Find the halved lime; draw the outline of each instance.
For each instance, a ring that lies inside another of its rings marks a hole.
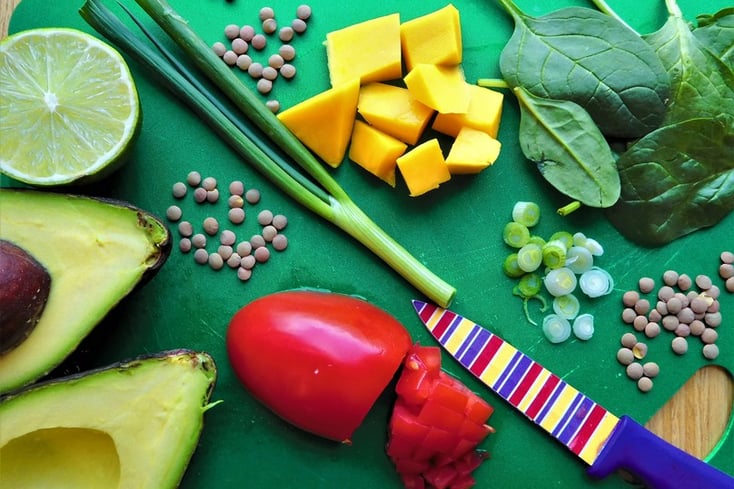
[[[105,175],[124,161],[125,151],[136,138],[141,118],[138,95],[130,70],[121,55],[113,48],[91,35],[74,29],[60,28],[41,28],[23,31],[10,36],[0,43],[0,171],[19,181],[38,186],[48,186],[82,183]]]

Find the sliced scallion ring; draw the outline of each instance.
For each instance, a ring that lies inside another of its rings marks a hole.
[[[518,250],[518,267],[526,272],[533,272],[539,268],[542,262],[542,247],[535,243],[528,243]]]
[[[585,247],[581,246],[572,246],[567,252],[565,266],[571,269],[575,274],[580,274],[592,268],[594,261],[592,253]]]
[[[543,263],[549,268],[553,269],[561,267],[565,264],[566,258],[567,248],[562,240],[549,240],[542,249],[543,257]]]
[[[564,244],[567,249],[574,245],[573,235],[569,232],[565,231],[557,231],[550,236],[549,241],[552,241],[556,240],[560,241]]]
[[[572,319],[576,317],[580,310],[580,304],[578,298],[572,294],[559,296],[554,298],[553,303],[553,309],[556,314],[567,319]]]
[[[589,298],[594,298],[609,294],[613,289],[614,285],[614,281],[611,275],[605,270],[599,267],[592,267],[591,269],[583,273],[578,280],[581,289]]]
[[[565,341],[570,337],[572,329],[570,323],[567,319],[555,314],[549,314],[543,319],[542,330],[547,339],[552,343],[560,343]]]
[[[584,341],[588,340],[593,336],[594,332],[594,316],[590,314],[586,313],[578,316],[574,321],[572,328],[573,334],[579,339]]]
[[[503,271],[508,277],[515,278],[521,277],[525,272],[519,267],[518,260],[518,253],[513,253],[508,255],[505,259],[503,263]]]
[[[571,294],[575,289],[577,285],[577,279],[573,271],[568,268],[563,267],[549,271],[544,280],[545,287],[550,294],[556,297]]]
[[[534,202],[519,201],[515,203],[512,212],[512,217],[514,221],[524,225],[527,227],[532,227],[538,223],[540,216],[540,208],[538,204]]]
[[[503,230],[503,240],[507,245],[518,249],[528,243],[530,236],[527,226],[513,221],[506,224]]]

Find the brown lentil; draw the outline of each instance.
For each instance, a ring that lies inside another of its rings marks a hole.
[[[717,345],[713,344],[707,344],[703,346],[702,351],[703,355],[706,359],[713,360],[717,358],[719,354],[719,349]]]
[[[705,344],[712,344],[716,342],[718,338],[718,332],[713,328],[705,328],[701,336],[701,341]]]
[[[217,220],[213,217],[206,217],[203,222],[203,228],[205,232],[211,236],[215,235],[219,229],[219,224]]]
[[[243,208],[235,207],[237,208],[231,208],[228,212],[228,218],[232,224],[241,224],[245,219],[246,214]]]
[[[645,328],[648,322],[647,318],[644,314],[640,314],[635,317],[632,323],[634,330],[642,332]]]
[[[725,283],[725,287],[728,292],[734,292],[734,277],[731,277],[727,279]]]
[[[646,377],[653,378],[659,375],[660,369],[659,365],[654,362],[646,362],[643,366],[643,372]]]
[[[244,25],[239,31],[239,37],[246,41],[246,42],[250,42],[253,38],[255,34],[255,30],[253,26],[249,25]]]
[[[646,337],[650,338],[654,338],[658,336],[660,334],[661,330],[660,325],[656,322],[648,322],[644,330]]]
[[[713,313],[707,313],[704,317],[704,323],[709,326],[713,328],[719,327],[722,321],[722,317],[720,312]]]
[[[669,314],[676,314],[680,312],[683,308],[683,304],[679,297],[673,297],[668,300],[666,304],[667,306],[667,310]]]
[[[191,239],[192,243],[195,248],[203,248],[205,247],[207,243],[207,239],[205,235],[200,233],[194,234]]]
[[[282,251],[286,249],[288,244],[287,238],[284,234],[279,234],[274,237],[272,242],[273,248],[277,251]]]
[[[640,299],[635,303],[634,308],[635,312],[639,314],[645,314],[649,312],[650,308],[650,304],[648,300],[646,299]]]
[[[296,74],[296,67],[289,63],[285,63],[280,69],[279,71],[280,75],[284,77],[286,79],[292,79]]]
[[[244,281],[248,281],[251,277],[252,273],[251,269],[240,267],[237,271],[237,273],[239,280]]]
[[[187,189],[186,185],[182,182],[176,182],[172,187],[172,194],[174,198],[179,199],[184,198],[187,193]]]
[[[680,323],[677,317],[673,315],[668,315],[663,317],[662,324],[663,328],[669,331],[673,331],[677,328]]]
[[[263,50],[267,45],[267,39],[264,35],[260,34],[255,34],[251,40],[250,43],[253,48],[259,51]]]
[[[252,62],[248,68],[247,71],[250,76],[254,79],[258,79],[262,76],[263,66],[261,63],[257,62]]]
[[[195,250],[194,255],[194,259],[196,263],[202,265],[208,263],[209,256],[208,252],[204,249],[203,248],[199,248]]]
[[[239,55],[232,50],[227,50],[222,57],[222,58],[227,65],[232,66],[236,65],[237,60]]]
[[[646,393],[650,391],[653,387],[653,380],[648,377],[642,376],[644,377],[639,378],[637,382],[638,389],[642,392]]]
[[[631,308],[625,308],[622,312],[622,320],[627,324],[632,324],[637,316],[636,312]]]
[[[662,317],[661,313],[656,309],[652,309],[648,315],[648,317],[649,321],[653,322],[658,323],[661,321]]]
[[[623,304],[627,307],[633,307],[640,298],[638,291],[626,291],[623,295],[622,300]]]
[[[688,307],[684,307],[677,315],[679,322],[687,325],[691,323],[695,319],[693,310]]]
[[[217,187],[217,180],[213,177],[207,177],[202,180],[201,185],[204,189],[208,191],[213,190]]]
[[[637,362],[634,362],[627,365],[626,370],[627,375],[630,379],[637,380],[643,377],[643,368],[641,364]]]
[[[247,269],[251,269],[255,266],[256,262],[255,256],[250,254],[251,255],[243,256],[241,262],[241,267]]]
[[[175,205],[172,205],[167,208],[166,213],[167,218],[172,221],[178,221],[182,216],[182,212],[181,208]]]
[[[265,78],[261,78],[257,81],[256,88],[258,92],[264,95],[269,93],[272,91],[273,85],[272,81]]]
[[[239,56],[236,62],[236,64],[239,69],[243,71],[248,71],[253,62],[251,57],[249,55],[243,54]]]
[[[188,184],[193,187],[200,185],[201,181],[201,176],[199,172],[195,171],[190,171],[192,172],[189,172],[186,179]]]
[[[648,347],[646,343],[641,342],[637,342],[632,348],[633,353],[636,359],[640,359],[644,358],[647,354],[648,350]]]
[[[721,253],[720,258],[721,262],[725,264],[734,264],[734,252],[726,251],[725,251]]]
[[[217,252],[222,258],[223,260],[227,260],[231,257],[233,253],[233,249],[231,246],[222,244],[218,247]]]
[[[208,257],[208,263],[210,267],[214,270],[220,270],[224,265],[224,260],[222,256],[217,253],[211,253]]]
[[[679,289],[683,291],[688,291],[693,284],[693,283],[692,279],[686,274],[681,274],[678,279],[678,283],[677,284]]]
[[[189,237],[184,237],[180,239],[179,244],[179,249],[181,252],[186,253],[190,252],[192,248],[192,243]]]
[[[680,323],[674,332],[676,336],[685,337],[689,336],[691,334],[690,327],[689,325],[685,323]]]
[[[259,190],[255,189],[248,189],[245,195],[245,199],[248,203],[253,204],[255,204],[259,202],[260,198],[260,194]]]
[[[706,327],[702,320],[695,319],[689,324],[689,328],[692,335],[696,336],[700,336],[704,331]]]
[[[192,236],[193,232],[193,228],[192,224],[188,221],[181,221],[178,225],[178,231],[181,236],[187,238]]]
[[[691,300],[690,305],[690,309],[695,313],[703,313],[708,309],[709,305],[705,298],[698,294],[694,299]]]
[[[224,43],[217,41],[212,45],[212,49],[215,54],[220,57],[222,57],[226,51],[227,49]]]
[[[632,333],[626,333],[624,334],[623,334],[620,341],[622,346],[623,346],[630,349],[638,342],[636,336]]]
[[[663,316],[667,315],[668,313],[667,303],[661,300],[657,302],[656,307],[656,311]]]
[[[231,46],[233,52],[239,56],[246,53],[249,49],[249,44],[243,39],[238,37],[232,41]]]
[[[234,24],[230,24],[225,26],[224,30],[224,34],[227,39],[232,40],[239,36],[240,34],[240,27]]]
[[[687,340],[683,337],[677,337],[672,340],[671,345],[672,349],[676,354],[681,355],[685,354],[688,349],[688,345]]]
[[[677,272],[673,270],[668,270],[663,273],[663,283],[666,285],[671,287],[677,285],[678,280],[679,276],[678,272]]]
[[[709,297],[713,299],[717,299],[720,295],[720,291],[719,287],[715,285],[712,285],[701,294],[705,296],[705,297]]]
[[[695,284],[701,289],[706,290],[712,287],[712,282],[711,278],[706,275],[700,274],[695,277]]]
[[[275,17],[275,13],[273,8],[269,7],[262,7],[259,12],[259,18],[261,21],[265,21],[265,20],[274,18]]]
[[[271,112],[276,113],[280,110],[280,102],[276,100],[268,100],[265,105]]]
[[[258,234],[259,235],[253,235],[250,240],[251,245],[253,250],[266,246],[265,240],[264,240],[263,236]]]
[[[207,191],[206,200],[211,203],[215,203],[218,201],[219,197],[219,190],[215,188],[215,189]]]
[[[264,33],[267,34],[273,34],[278,28],[277,21],[273,18],[267,18],[269,19],[265,19],[262,23],[262,28]]]
[[[263,68],[262,75],[263,78],[270,81],[274,81],[277,77],[278,73],[277,69],[271,66],[267,66]]]
[[[262,247],[255,248],[254,255],[255,258],[258,263],[262,263],[267,262],[270,256],[270,252],[268,248],[264,246]]]
[[[278,233],[277,229],[273,226],[272,225],[268,225],[264,227],[262,231],[262,235],[266,242],[271,242]]]
[[[304,21],[310,18],[312,11],[310,6],[305,4],[304,4],[297,6],[296,13],[296,17]]]
[[[242,208],[244,205],[244,200],[242,196],[238,195],[234,194],[236,195],[231,195],[228,199],[228,204],[229,208]]]
[[[248,241],[243,241],[238,244],[236,248],[236,252],[242,257],[244,257],[250,255],[252,250],[252,246],[250,242]]]
[[[670,286],[662,286],[658,291],[658,298],[662,301],[667,301],[672,298],[675,294],[675,290]]]
[[[272,223],[274,217],[272,211],[266,209],[259,212],[257,218],[258,223],[262,226],[266,226]]]
[[[275,228],[280,231],[286,228],[287,224],[287,218],[285,215],[279,214],[275,214],[277,215],[273,216],[272,223]]]
[[[220,242],[222,245],[231,246],[235,243],[236,239],[236,236],[234,232],[230,230],[223,230],[220,235]]]
[[[202,203],[206,201],[207,199],[207,190],[201,187],[197,187],[194,191],[194,200],[198,203]]]
[[[634,360],[634,355],[631,349],[623,347],[618,350],[617,355],[617,359],[619,363],[626,366],[631,364]]]
[[[653,279],[648,277],[643,277],[639,279],[638,284],[639,290],[644,293],[648,293],[652,291],[654,289],[655,283]]]
[[[232,253],[226,262],[229,267],[232,268],[236,268],[240,267],[241,263],[241,257],[236,253]]]
[[[291,26],[294,31],[299,34],[300,34],[304,33],[307,29],[307,25],[305,21],[301,19],[296,18],[291,22]]]
[[[279,49],[278,53],[284,61],[290,61],[294,59],[296,55],[295,49],[292,45],[288,44],[283,44]]]
[[[289,42],[293,39],[294,35],[294,31],[292,27],[290,26],[286,26],[281,28],[278,35],[279,39],[283,42]]]

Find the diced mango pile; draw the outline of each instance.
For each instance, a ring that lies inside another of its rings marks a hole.
[[[462,67],[462,38],[459,12],[451,3],[444,8],[401,23],[399,14],[392,14],[361,22],[327,34],[326,49],[331,88],[280,113],[278,117],[308,148],[334,168],[340,165],[348,151],[348,158],[391,186],[396,186],[396,168],[400,171],[411,196],[419,196],[450,180],[452,175],[477,173],[493,164],[500,154],[501,144],[497,139],[503,104],[503,93],[466,82]],[[450,150],[445,155],[437,136],[425,131],[429,128],[452,138]]]

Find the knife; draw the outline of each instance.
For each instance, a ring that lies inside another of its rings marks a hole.
[[[590,466],[586,473],[596,478],[603,478],[616,471],[623,470],[632,474],[648,487],[658,489],[734,489],[734,478],[669,443],[648,430],[628,416],[616,416],[502,339],[476,323],[456,313],[419,300],[412,300],[413,306],[421,320],[438,342],[465,368],[497,394],[554,437]]]

